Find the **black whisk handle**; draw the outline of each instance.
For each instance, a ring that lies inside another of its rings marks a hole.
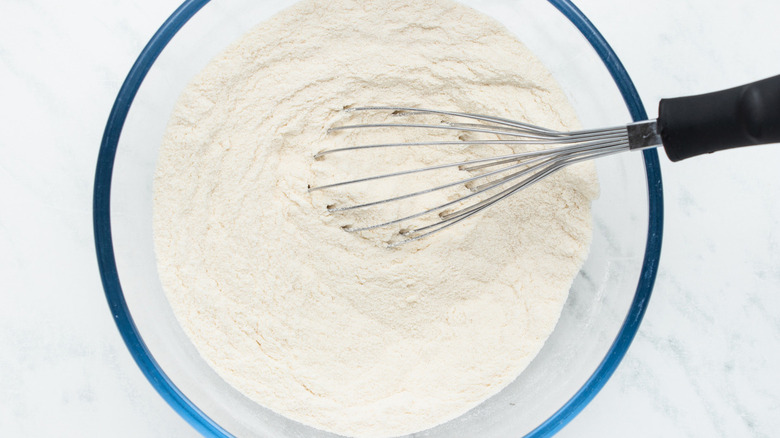
[[[665,151],[670,160],[674,162],[698,155],[739,147],[780,142],[780,75],[733,88],[705,94],[660,100],[658,123]]]

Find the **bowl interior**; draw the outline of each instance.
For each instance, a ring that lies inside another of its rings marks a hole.
[[[170,112],[188,81],[232,41],[292,2],[236,0],[209,3],[179,31],[152,66],[131,107],[120,138],[114,166],[111,193],[112,238],[119,277],[130,314],[150,353],[175,386],[204,413],[227,431],[237,436],[333,436],[279,416],[246,398],[226,383],[206,364],[177,323],[158,280],[152,236],[153,178],[158,150]],[[629,311],[642,267],[648,223],[648,195],[644,161],[638,152],[601,159],[596,163],[601,186],[601,197],[593,204],[594,232],[590,255],[573,285],[556,329],[532,364],[507,388],[461,417],[414,436],[428,437],[475,436],[492,437],[527,434],[554,414],[583,386],[605,357]],[[624,124],[631,119],[610,73],[581,33],[558,11],[547,3],[531,0],[514,1],[474,0],[463,2],[492,16],[514,33],[547,65],[573,104],[585,128]]]

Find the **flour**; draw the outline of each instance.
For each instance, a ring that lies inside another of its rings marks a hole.
[[[424,134],[450,138],[458,134],[373,130],[338,135],[326,133],[329,126],[361,120],[370,116],[342,111],[344,105],[404,105],[501,115],[557,129],[578,128],[573,110],[544,66],[498,23],[464,6],[448,1],[333,0],[301,2],[254,29],[206,67],[186,89],[175,108],[161,148],[155,182],[154,230],[160,277],[175,314],[201,355],[227,382],[258,403],[288,417],[317,428],[351,436],[391,436],[422,430],[459,416],[508,385],[533,359],[555,326],[571,284],[586,255],[591,236],[590,202],[598,193],[592,165],[573,166],[470,219],[426,239],[388,251],[384,244],[398,229],[358,234],[344,232],[340,227],[355,222],[370,222],[433,202],[438,198],[415,200],[382,210],[340,215],[326,213],[325,205],[407,192],[409,187],[453,181],[453,174],[420,175],[375,186],[307,193],[307,187],[344,178],[510,151],[509,146],[410,149],[391,154],[358,153],[312,160],[316,151],[347,144],[408,140]],[[449,199],[453,192],[435,195]]]

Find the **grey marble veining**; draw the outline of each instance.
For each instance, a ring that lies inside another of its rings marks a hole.
[[[121,82],[141,48],[178,2],[172,1],[81,0],[69,2],[8,0],[0,3],[0,267],[0,436],[196,436],[195,432],[168,407],[145,380],[124,347],[105,303],[94,255],[91,224],[91,192],[96,156],[104,124]],[[559,436],[566,437],[715,437],[774,437],[780,429],[780,380],[777,376],[780,350],[780,180],[777,176],[780,146],[728,152],[674,164],[662,157],[666,210],[664,246],[657,283],[643,324],[623,363],[601,393]],[[576,2],[605,35],[627,67],[652,117],[660,97],[709,91],[780,73],[779,3],[772,0],[727,1],[680,0],[606,2],[598,0]]]

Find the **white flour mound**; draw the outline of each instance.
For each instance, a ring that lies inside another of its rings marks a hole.
[[[254,29],[206,67],[185,90],[174,111],[161,149],[155,182],[154,232],[161,281],[179,321],[204,358],[227,382],[261,405],[313,427],[350,436],[391,436],[423,430],[457,417],[508,385],[532,360],[554,328],[572,282],[586,256],[591,236],[590,204],[599,191],[592,165],[574,166],[432,237],[393,249],[384,248],[388,234],[347,234],[339,226],[356,222],[376,222],[380,214],[367,210],[342,215],[325,213],[325,205],[410,192],[410,188],[463,179],[463,171],[421,174],[372,186],[308,193],[307,186],[401,168],[410,168],[512,151],[508,146],[394,149],[394,153],[361,151],[312,160],[317,151],[350,143],[379,143],[420,137],[457,138],[458,133],[376,129],[342,134],[326,133],[330,126],[367,119],[369,115],[341,111],[345,105],[405,105],[507,116],[555,129],[577,129],[575,114],[546,68],[498,23],[464,6],[445,0],[335,0],[301,2]],[[380,213],[393,215],[453,196],[447,191],[437,197],[405,201]]]

